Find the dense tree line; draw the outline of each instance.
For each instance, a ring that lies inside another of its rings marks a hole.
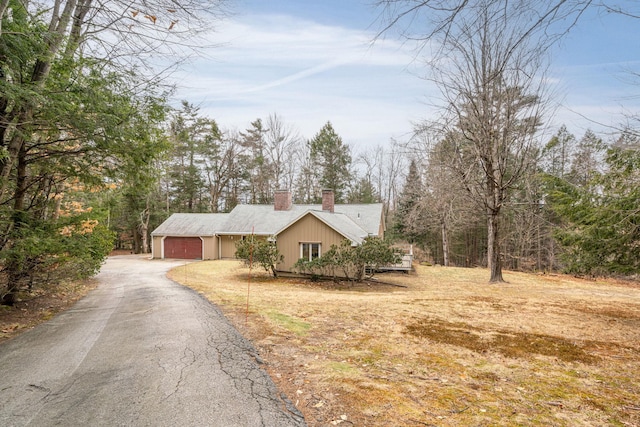
[[[577,139],[563,125],[546,144],[539,143],[537,150],[532,151],[529,168],[516,182],[503,207],[502,226],[506,231],[500,241],[499,249],[505,266],[510,269],[530,271],[565,271],[580,274],[612,274],[635,275],[640,270],[640,225],[638,188],[640,143],[637,133],[630,131],[623,132],[607,143],[590,131]],[[427,152],[428,156],[414,157],[398,201],[392,229],[397,235],[424,248],[435,262],[445,265],[472,266],[487,266],[486,222],[484,208],[469,196],[468,184],[453,173],[448,174],[450,157],[441,153],[448,148],[440,143],[431,145],[426,150],[422,145],[415,153]]]
[[[199,113],[198,109],[184,101],[182,108],[173,112],[167,128],[171,148],[157,166],[158,182],[152,194],[153,227],[173,212],[228,212],[238,203],[272,203],[273,191],[283,188],[292,190],[295,204],[320,203],[322,188],[335,188],[337,202],[350,203],[384,202],[387,207],[388,237],[397,242],[409,242],[422,249],[427,260],[445,265],[488,266],[487,212],[484,197],[486,186],[481,170],[473,171],[478,159],[459,155],[471,147],[462,132],[439,133],[421,124],[411,141],[355,154],[328,121],[311,139],[306,140],[276,114],[252,121],[245,131],[228,131]],[[563,126],[547,142],[538,137],[528,140],[526,150],[519,144],[504,149],[517,152],[510,157],[506,152],[502,173],[508,181],[509,193],[502,196],[500,225],[504,232],[498,239],[497,251],[505,268],[532,271],[572,271],[582,273],[633,272],[633,267],[616,269],[583,262],[587,235],[575,236],[578,218],[590,218],[584,210],[606,205],[599,195],[607,189],[635,187],[636,172],[621,172],[622,165],[633,171],[633,157],[638,145],[632,132],[622,133],[618,139],[606,142],[589,130],[578,139]],[[636,240],[633,234],[622,237],[627,243],[611,241],[610,250],[617,248],[630,260]],[[600,253],[592,253],[593,261],[610,259]],[[573,210],[581,196],[583,211]],[[603,214],[599,221],[616,220]],[[632,209],[633,191],[626,203]],[[591,240],[592,248],[605,249]],[[604,232],[603,223],[593,229]],[[631,223],[633,217],[619,213]],[[614,229],[608,239],[614,239]]]
[[[350,146],[344,142],[329,121],[311,139],[304,139],[294,127],[285,123],[275,112],[265,119],[257,118],[244,130],[228,130],[200,112],[199,108],[183,100],[181,107],[170,112],[165,129],[165,138],[169,148],[154,163],[156,178],[154,186],[134,186],[139,192],[134,222],[119,221],[117,225],[120,246],[143,252],[148,245],[149,232],[170,214],[176,212],[229,212],[239,203],[272,204],[275,190],[286,189],[292,191],[293,201],[298,204],[313,204],[321,202],[323,189],[331,188],[334,192],[336,203],[371,203],[391,200],[399,190],[401,162],[398,145],[387,148],[377,147],[370,151],[354,155]],[[122,214],[131,210],[122,205],[135,199],[123,197],[123,191],[115,191],[114,196],[118,203],[113,208]]]

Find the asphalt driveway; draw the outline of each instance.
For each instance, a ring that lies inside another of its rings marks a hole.
[[[264,426],[268,427],[305,426],[302,415],[279,393],[272,380],[261,367],[255,349],[227,321],[218,309],[196,293],[165,278],[166,271],[182,262],[153,260],[138,256],[118,256],[109,258],[98,276],[100,286],[69,310],[34,329],[0,345],[0,426],[96,426]]]

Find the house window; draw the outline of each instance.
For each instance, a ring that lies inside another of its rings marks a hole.
[[[317,258],[321,256],[321,243],[300,243],[300,258],[310,261]]]

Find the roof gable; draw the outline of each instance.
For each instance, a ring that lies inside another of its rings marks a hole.
[[[356,244],[361,244],[364,239],[370,234],[357,224],[346,215],[341,213],[332,213],[325,211],[307,210],[274,234],[277,235],[283,232],[307,216],[311,215],[347,239]]]

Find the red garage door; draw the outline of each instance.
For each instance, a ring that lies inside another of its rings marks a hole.
[[[190,259],[203,259],[202,248],[202,240],[197,237],[166,237],[164,240],[164,257],[167,258]]]

